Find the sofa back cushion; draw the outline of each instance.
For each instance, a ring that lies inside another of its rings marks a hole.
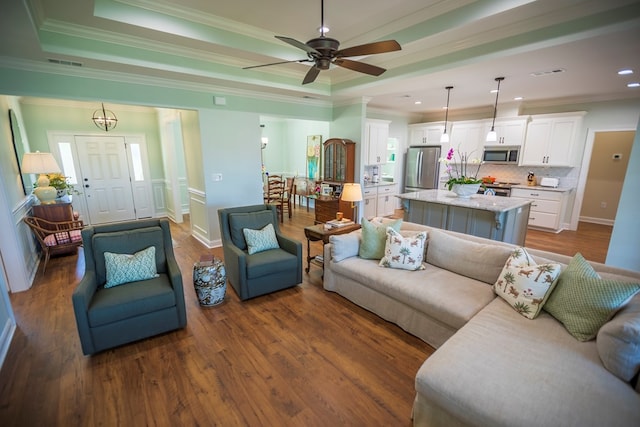
[[[231,239],[234,245],[243,250],[247,250],[247,245],[243,230],[245,229],[258,230],[263,229],[267,224],[271,224],[273,221],[273,212],[270,210],[261,210],[263,211],[230,213],[229,216],[229,223]]]
[[[97,284],[104,285],[106,281],[106,272],[104,251],[119,254],[134,254],[152,246],[156,247],[155,252],[156,269],[158,273],[167,273],[162,227],[156,226],[143,228],[121,231],[94,234],[92,237],[93,257],[95,261]]]
[[[464,276],[469,277],[493,285],[496,281],[513,249],[507,246],[487,244],[468,241],[463,238],[451,235],[441,230],[432,229],[429,233],[426,262]]]

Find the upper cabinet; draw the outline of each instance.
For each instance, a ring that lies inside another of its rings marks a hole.
[[[497,135],[497,140],[493,142],[484,142],[483,146],[520,146],[524,143],[527,126],[528,117],[521,117],[523,118],[503,119],[496,119],[494,129]],[[487,121],[484,134],[485,136],[491,129],[492,125],[492,121]]]
[[[463,121],[453,123],[451,133],[449,146],[442,149],[454,148],[456,155],[456,160],[459,160],[458,153],[465,154],[470,158],[482,158],[484,142],[486,137],[485,128],[485,121]]]
[[[440,140],[444,130],[444,122],[440,122],[436,123],[422,124],[409,125],[410,133],[410,145],[440,145]],[[451,131],[449,122],[447,132]]]
[[[331,182],[353,182],[355,169],[355,142],[347,139],[335,138],[331,138],[324,142],[324,180]]]
[[[364,142],[365,164],[369,165],[382,164],[386,163],[387,155],[387,142],[389,135],[389,121],[367,119],[365,126],[365,138]]]
[[[520,166],[547,166],[570,167],[575,166],[574,154],[578,131],[581,129],[582,115],[578,114],[563,115],[540,115],[532,116],[527,128],[526,138],[521,157]]]

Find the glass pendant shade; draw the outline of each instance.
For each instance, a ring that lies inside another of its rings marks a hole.
[[[95,125],[106,132],[115,128],[117,124],[118,120],[114,113],[110,110],[106,110],[103,103],[101,105],[101,109],[95,110],[93,114],[92,119]]]
[[[450,93],[451,89],[453,89],[453,86],[448,86],[444,88],[447,90],[447,100],[445,118],[444,131],[442,135],[441,134],[440,142],[443,143],[449,143],[449,136],[447,132],[448,113],[449,109]]]

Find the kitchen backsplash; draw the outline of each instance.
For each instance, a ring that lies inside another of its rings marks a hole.
[[[507,182],[513,182],[526,184],[529,171],[533,172],[539,182],[542,177],[552,177],[559,178],[559,186],[574,188],[578,186],[579,168],[563,167],[523,167],[512,165],[482,164],[477,177],[491,176],[496,177],[498,181]]]

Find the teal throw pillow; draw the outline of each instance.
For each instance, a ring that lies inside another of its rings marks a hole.
[[[248,248],[248,252],[250,255],[267,250],[280,248],[279,246],[273,225],[268,223],[266,226],[259,230],[254,230],[246,228],[243,231]]]
[[[118,254],[104,251],[106,274],[106,279],[105,288],[109,288],[126,283],[150,279],[158,277],[155,256],[156,250],[155,246],[151,246],[134,254]]]
[[[597,334],[600,328],[636,293],[640,290],[640,283],[636,283],[602,279],[588,262],[583,258],[581,254],[577,253],[566,268],[560,275],[556,286],[543,308],[546,311],[563,324],[570,334],[580,341],[587,341],[593,339]]]
[[[391,221],[384,221],[378,224],[363,219],[361,224],[362,228],[361,242],[358,254],[362,259],[381,259],[385,254],[386,232],[388,226],[395,231],[399,231],[402,223],[402,219]]]

